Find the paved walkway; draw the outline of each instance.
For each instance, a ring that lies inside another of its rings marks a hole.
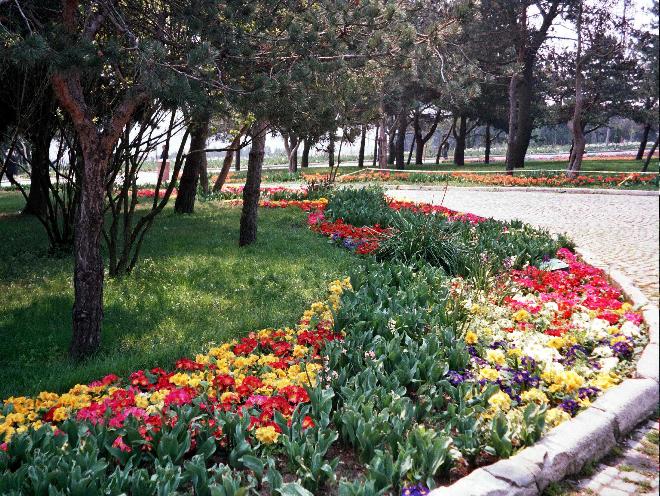
[[[604,270],[615,268],[629,276],[651,301],[658,303],[659,289],[659,210],[660,196],[585,194],[527,191],[487,191],[469,188],[448,188],[445,196],[443,191],[391,190],[387,192],[395,198],[436,203],[454,209],[503,220],[518,219],[557,233],[566,233],[580,246],[590,251],[604,263]]]
[[[658,454],[658,420],[652,420],[644,423],[632,432],[628,440],[611,454],[604,459],[590,471],[590,475],[575,479],[566,480],[547,491],[546,495],[583,496],[627,496],[631,495],[654,496],[658,494],[659,487],[658,468],[659,461]]]

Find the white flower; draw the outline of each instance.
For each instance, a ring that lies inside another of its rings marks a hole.
[[[593,356],[598,357],[602,357],[604,358],[613,356],[613,354],[612,349],[608,346],[598,346],[593,350],[592,355]]]
[[[555,302],[549,301],[551,302],[545,302],[543,306],[544,310],[551,312],[557,312],[559,309],[558,304]]]
[[[618,364],[619,363],[619,359],[615,357],[609,357],[607,358],[600,358],[599,362],[601,366],[600,372],[602,373],[606,373],[610,371],[615,368]]]
[[[626,321],[620,328],[620,332],[627,337],[640,337],[640,328],[636,325],[630,321]]]

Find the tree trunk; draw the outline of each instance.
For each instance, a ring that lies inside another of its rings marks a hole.
[[[209,131],[209,116],[200,116],[191,123],[191,130],[190,134],[191,138],[189,152],[186,157],[184,167],[180,181],[174,208],[175,212],[180,213],[193,213],[196,197],[198,183],[200,172],[206,160],[206,154],[205,149]]]
[[[405,141],[406,135],[408,114],[407,110],[401,112],[397,121],[396,148],[396,169],[402,170],[405,169]]]
[[[209,191],[208,163],[207,161],[206,154],[204,154],[201,160],[200,165],[200,170],[199,179],[201,188],[204,195],[208,195]]]
[[[458,127],[458,131],[454,130],[454,136],[456,141],[454,153],[454,164],[456,165],[463,166],[465,163],[465,148],[466,144],[467,124],[467,120],[465,116],[461,115],[458,119],[459,126]]]
[[[415,146],[415,165],[422,165],[423,163],[425,142],[423,140],[419,116],[419,113],[415,113],[414,126],[414,132],[415,140],[414,138]]]
[[[375,168],[377,164],[379,148],[378,147],[379,135],[380,129],[380,125],[376,126],[375,134],[374,145],[372,161],[372,167]]]
[[[301,167],[304,168],[308,168],[309,166],[309,157],[311,146],[312,144],[310,138],[305,138],[304,142],[301,160]]]
[[[648,154],[642,170],[642,172],[647,172],[651,161],[658,146],[660,137],[660,133],[657,137]]]
[[[328,160],[329,160],[328,164],[330,168],[333,168],[335,164],[335,137],[334,133],[330,133],[329,135],[328,156],[329,154]]]
[[[213,192],[219,192],[224,185],[228,176],[234,156],[238,163],[240,160],[240,149],[237,149],[240,144],[241,139],[246,130],[246,126],[245,125],[233,139],[223,161],[223,165],[213,187]],[[230,150],[232,149],[236,149],[235,151]],[[239,171],[240,169],[240,163],[239,165]]]
[[[575,73],[575,100],[573,117],[568,126],[573,138],[573,145],[568,164],[567,173],[568,177],[575,177],[579,174],[586,145],[586,141],[584,133],[584,127],[582,121],[582,113],[584,105],[584,97],[582,89],[583,84],[582,65],[582,35],[581,31],[582,21],[582,3],[580,2],[576,25],[577,31],[577,43]]]
[[[651,128],[651,124],[646,122],[644,129],[642,137],[638,151],[636,156],[636,160],[642,160],[643,158]]]
[[[396,127],[390,131],[388,138],[388,143],[387,164],[390,165],[394,165],[396,156]]]
[[[249,155],[246,182],[243,191],[243,203],[240,224],[239,246],[245,246],[251,244],[256,240],[257,232],[257,222],[261,177],[266,139],[267,124],[260,121],[254,123],[251,133],[252,137],[252,146]]]
[[[366,125],[362,125],[361,134],[360,144],[358,156],[358,167],[363,169],[364,165],[365,151],[366,139],[366,135],[367,129]]]
[[[73,331],[69,354],[76,361],[86,358],[96,352],[100,345],[103,310],[103,289],[104,269],[100,247],[102,234],[105,185],[104,182],[108,159],[94,143],[82,143],[84,158],[81,191],[75,217],[74,251],[75,255],[74,268],[74,304],[72,314]]]
[[[298,149],[300,142],[299,137],[292,135],[283,135],[285,142],[285,148],[287,152],[288,160],[288,169],[290,173],[296,173],[298,168]]]
[[[381,120],[377,142],[378,154],[378,167],[382,169],[386,169],[388,164],[387,149],[388,151],[387,145],[386,122],[384,116]]]
[[[487,164],[491,163],[490,162],[491,140],[490,124],[486,124],[485,133],[485,155],[484,162]]]
[[[31,163],[30,189],[28,197],[23,213],[33,215],[40,216],[45,215],[47,207],[47,202],[49,193],[50,167],[49,152],[52,135],[48,125],[40,125],[35,135],[31,137],[31,146],[32,150]]]
[[[235,151],[235,171],[240,171],[241,169],[241,150],[239,149]]]

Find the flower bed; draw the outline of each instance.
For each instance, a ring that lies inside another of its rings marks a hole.
[[[428,488],[446,484],[535,442],[551,428],[568,419],[626,376],[645,340],[642,318],[609,282],[603,272],[580,261],[561,241],[519,223],[502,223],[433,206],[385,200],[380,191],[337,192],[329,199],[264,201],[264,207],[281,208],[292,206],[306,211],[310,228],[364,257],[363,267],[349,279],[331,282],[327,299],[313,304],[294,329],[267,329],[249,334],[246,338],[214,347],[192,359],[180,359],[171,372],[160,369],[137,371],[124,380],[112,375],[87,385],[77,385],[65,394],[42,393],[35,398],[9,398],[0,404],[0,492],[37,493],[40,483],[67,490],[79,483],[86,494],[114,492],[221,494],[340,494],[344,495],[427,494]]]
[[[657,175],[649,174],[630,173],[581,175],[571,179],[562,173],[547,173],[543,172],[525,176],[489,173],[451,172],[441,173],[409,172],[411,173],[368,170],[354,174],[342,176],[337,180],[344,183],[359,182],[411,182],[415,183],[428,182],[456,182],[461,183],[494,186],[543,187],[589,187],[598,186],[608,188],[657,185]]]

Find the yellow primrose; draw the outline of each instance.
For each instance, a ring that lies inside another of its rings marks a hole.
[[[486,358],[489,363],[495,364],[500,366],[506,364],[506,358],[504,352],[501,350],[493,349],[489,349],[486,353]]]
[[[519,358],[523,355],[523,353],[521,349],[517,348],[512,348],[507,351],[507,354],[512,357]]]
[[[478,342],[478,338],[477,334],[472,331],[468,331],[465,337],[465,342],[470,345],[474,345]]]
[[[58,407],[60,408],[55,409],[53,413],[53,420],[57,422],[63,421],[68,418],[67,408],[63,407]]]
[[[551,408],[546,413],[546,425],[549,427],[554,427],[571,418],[569,414],[563,410],[558,408]]]
[[[488,401],[489,405],[494,408],[503,411],[508,411],[511,407],[511,398],[507,393],[503,391],[499,391],[490,397]]]
[[[271,444],[276,443],[280,435],[273,426],[267,426],[265,427],[261,427],[257,428],[255,432],[255,436],[261,443],[266,444]]]
[[[521,398],[523,402],[532,402],[540,404],[544,404],[548,403],[548,398],[544,392],[536,388],[532,388],[526,391],[521,394]]]
[[[308,353],[308,348],[304,346],[296,344],[293,349],[293,353],[292,353],[295,358],[301,358],[305,357]]]
[[[616,373],[612,372],[603,372],[598,374],[592,382],[594,386],[604,391],[605,390],[610,388],[618,383],[620,379]]]
[[[528,321],[530,316],[528,311],[524,309],[520,309],[512,315],[512,319],[517,322],[524,322]]]
[[[552,337],[547,341],[546,345],[553,348],[557,350],[559,350],[565,346],[565,340],[561,337]]]
[[[483,379],[493,381],[497,380],[499,377],[499,372],[495,369],[487,367],[480,369],[479,375],[479,379]]]

